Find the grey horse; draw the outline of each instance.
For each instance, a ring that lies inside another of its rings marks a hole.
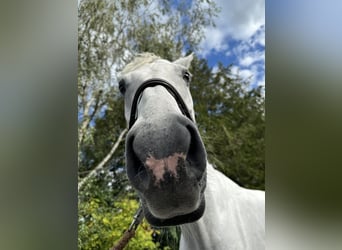
[[[180,249],[218,249],[222,250],[237,249],[265,249],[265,193],[261,191],[242,188],[214,168],[207,160],[205,148],[196,125],[192,99],[189,87],[192,76],[188,69],[194,56],[183,57],[171,62],[160,58],[150,53],[144,53],[139,55],[123,69],[119,77],[119,88],[125,99],[125,117],[129,127],[129,131],[126,138],[126,164],[128,178],[140,197],[146,219],[152,225],[160,227],[180,225],[182,231]]]

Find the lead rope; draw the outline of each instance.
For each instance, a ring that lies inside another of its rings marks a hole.
[[[143,219],[144,217],[142,206],[140,205],[138,209],[133,218],[133,220],[131,224],[127,230],[125,232],[121,238],[118,242],[111,250],[122,250],[128,243],[133,236],[134,238],[135,232],[136,230],[139,225]]]

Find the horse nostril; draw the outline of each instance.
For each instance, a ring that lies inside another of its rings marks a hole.
[[[190,124],[189,124],[185,126],[187,128],[189,132],[191,137],[189,149],[187,156],[187,160],[190,164],[190,166],[195,167],[194,171],[198,173],[198,178],[201,178],[202,174],[206,167],[206,154],[203,143],[201,139],[198,134],[197,129],[194,125]],[[198,154],[198,152],[203,152],[202,154]]]
[[[133,146],[134,142],[135,138],[136,140],[135,134],[130,133],[127,137],[126,144],[126,168],[127,174],[130,180],[133,187],[139,190],[146,190],[148,187],[148,183],[149,185],[150,178],[144,165],[144,164],[135,151]]]
[[[139,174],[139,173],[143,172],[145,169],[144,165],[141,164],[138,168],[137,173],[138,176]]]
[[[136,166],[136,172],[135,179],[139,184],[139,186],[145,190],[148,188],[149,178],[149,177],[146,170],[145,166],[141,163],[140,164],[137,168]]]

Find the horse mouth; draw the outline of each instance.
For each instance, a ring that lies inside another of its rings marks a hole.
[[[139,194],[146,219],[151,225],[159,227],[172,226],[193,222],[199,219],[203,215],[205,208],[205,202],[204,191],[206,184],[206,174],[205,170],[200,177],[191,171],[192,166],[190,166],[191,162],[181,154],[178,159],[177,167],[177,173],[167,170],[166,169],[162,179],[158,180],[153,177],[149,187],[143,192],[137,188]],[[145,167],[144,169],[141,169],[140,180],[141,182],[141,176],[152,176],[151,170]],[[174,155],[171,159],[177,156],[177,154]]]
[[[145,217],[148,222],[152,225],[158,227],[175,226],[183,224],[190,223],[196,221],[201,218],[204,213],[205,209],[205,200],[204,195],[203,193],[197,208],[188,213],[184,213],[174,214],[174,216],[166,218],[160,218],[155,216],[148,207],[144,201],[143,199],[142,201],[142,205]]]
[[[138,192],[143,208],[146,219],[151,225],[161,227],[178,225],[195,221],[199,219],[204,214],[205,204],[204,192],[206,185],[206,174],[205,170],[200,177],[195,175],[190,169],[191,167],[188,160],[182,158],[178,160],[177,169],[177,174],[166,169],[162,179],[158,179],[154,177],[152,171],[141,165],[138,173],[131,182],[132,184]]]

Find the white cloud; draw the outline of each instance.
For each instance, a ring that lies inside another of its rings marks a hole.
[[[247,39],[254,34],[259,27],[265,23],[265,0],[218,0],[217,2],[219,6],[221,6],[222,10],[217,24],[220,29],[225,29],[226,35],[230,35],[233,39],[242,40]]]
[[[224,42],[225,40],[225,35],[221,30],[217,29],[207,29],[205,30],[206,38],[202,43],[201,45],[202,49],[201,54],[204,56],[208,55],[212,50],[219,52],[220,51],[224,51],[228,50],[228,44]]]
[[[216,64],[212,69],[212,74],[216,74],[219,70],[218,66]]]
[[[265,79],[264,68],[263,64],[255,64],[249,67],[243,67],[235,65],[234,64],[231,68],[231,73],[232,75],[238,77],[245,81],[247,81],[247,79],[250,83],[248,87],[247,85],[247,90],[258,86],[262,86],[265,87]]]
[[[238,67],[235,65],[234,64],[231,68],[231,71],[232,75],[238,75],[239,67]]]
[[[228,48],[227,39],[243,40],[247,40],[253,36],[260,28],[265,25],[265,0],[217,0],[217,5],[222,8],[219,16],[216,20],[216,28],[209,27],[205,30],[206,38],[201,45],[202,50],[201,53],[204,57],[211,52],[209,51],[215,50],[219,52],[226,51]],[[260,36],[257,38],[257,42],[264,45],[264,39],[261,32]]]
[[[256,43],[262,45],[260,46],[265,46],[265,26],[261,26],[260,30],[257,32],[254,39],[255,39]]]
[[[257,81],[257,86],[261,86],[265,87],[265,75],[263,75],[260,80]]]
[[[243,79],[245,80],[250,78],[254,78],[255,76],[253,73],[253,71],[249,69],[244,69],[239,71],[239,76]]]
[[[248,55],[243,58],[240,58],[239,64],[243,66],[248,66],[252,64],[254,64],[252,63],[256,60],[254,58]]]
[[[234,65],[232,68],[232,74],[250,82],[248,89],[258,86],[265,86],[265,55],[264,51],[265,43],[265,0],[216,0],[217,5],[221,8],[221,12],[215,22],[216,28],[210,27],[205,30],[206,37],[200,46],[201,48],[200,55],[205,57],[212,53],[219,54],[229,57]],[[217,70],[214,66],[213,73]]]
[[[240,65],[246,67],[250,66],[255,63],[258,62],[264,62],[265,58],[265,56],[264,51],[260,51],[256,50],[254,51],[250,51],[243,53],[238,57]]]
[[[237,76],[243,79],[244,80],[246,80],[254,76],[254,72],[252,70],[248,69],[242,69],[239,67],[234,65],[234,66],[231,67],[231,73],[233,76]]]

